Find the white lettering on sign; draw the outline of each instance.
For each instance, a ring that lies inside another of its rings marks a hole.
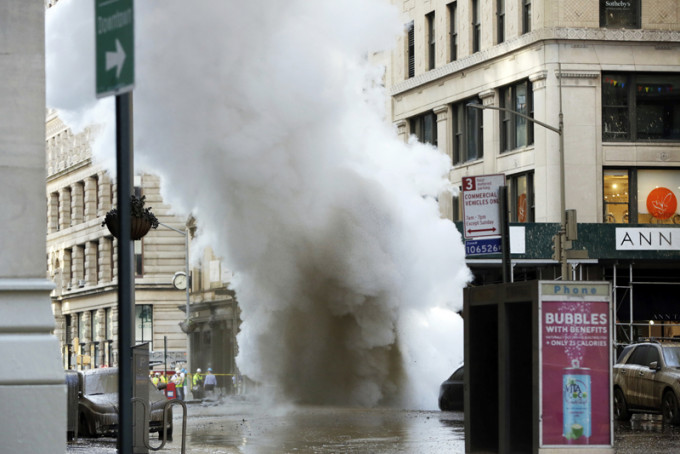
[[[501,174],[496,175],[485,175],[462,178],[462,197],[464,228],[464,236],[469,239],[483,237],[496,236],[500,235],[499,203],[499,197],[498,195],[499,187],[505,185],[505,176]]]
[[[102,17],[98,16],[97,19],[98,24],[97,31],[98,34],[101,35],[123,27],[129,26],[132,22],[133,13],[131,9],[125,11],[119,12],[107,17]]]
[[[616,228],[616,250],[680,250],[680,229],[672,228]]]

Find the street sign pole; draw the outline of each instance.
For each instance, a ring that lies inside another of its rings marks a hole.
[[[117,206],[119,217],[118,258],[118,302],[119,320],[118,335],[119,359],[118,363],[119,371],[118,383],[119,395],[118,452],[127,454],[134,452],[133,427],[133,385],[132,348],[134,342],[133,319],[134,298],[133,245],[131,238],[131,221],[130,198],[133,181],[133,160],[132,91],[134,84],[134,11],[133,0],[95,0],[96,82],[96,94],[98,98],[116,95],[116,145],[117,167]]]
[[[130,199],[133,177],[132,116],[131,112],[132,96],[131,92],[116,96],[117,190],[119,220],[118,257],[118,300],[119,322],[118,336],[119,350],[119,422],[118,449],[120,453],[133,453],[133,434],[132,430],[133,416],[132,406],[133,390],[132,345],[133,347],[132,312],[135,303],[134,294],[134,279],[132,263],[133,253],[133,244],[131,240],[131,220]]]

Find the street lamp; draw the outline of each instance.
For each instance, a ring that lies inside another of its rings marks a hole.
[[[472,102],[467,104],[467,107],[483,110],[488,109],[506,112],[525,119],[533,123],[543,127],[558,134],[559,138],[560,170],[560,203],[561,221],[560,228],[556,242],[560,243],[555,245],[555,252],[560,263],[562,280],[570,280],[568,271],[568,267],[566,251],[567,247],[566,227],[567,219],[565,204],[565,174],[563,116],[561,105],[561,89],[560,92],[560,102],[559,123],[558,128],[535,119],[525,114],[506,108],[489,105],[484,105]]]
[[[185,308],[186,318],[185,322],[188,326],[190,315],[190,292],[189,247],[189,239],[188,228],[183,231],[175,228],[163,223],[159,222],[160,225],[178,233],[185,237],[185,264],[184,281],[179,285],[181,273],[177,272],[173,278],[173,283],[177,288],[184,287],[186,294],[186,310]]]

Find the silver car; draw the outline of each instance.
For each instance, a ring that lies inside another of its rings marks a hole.
[[[630,420],[632,413],[659,413],[663,415],[664,421],[676,425],[680,425],[680,409],[679,405],[680,389],[680,343],[669,343],[645,342],[626,346],[623,350],[613,368],[614,380],[614,409],[616,420]]]

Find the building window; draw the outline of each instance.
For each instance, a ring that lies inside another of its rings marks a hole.
[[[678,200],[680,196],[680,169],[651,169],[625,168],[623,169],[605,169],[603,174],[604,222],[609,223],[669,224],[680,224],[680,212],[678,208]]]
[[[152,342],[153,330],[152,328],[153,324],[153,314],[152,305],[135,305],[135,344],[141,344],[147,342]],[[152,344],[149,349],[153,350]]]
[[[459,191],[457,196],[452,196],[452,221],[456,222],[463,221],[462,212],[462,206],[461,201],[462,189],[463,188],[459,187]]]
[[[467,104],[471,102],[480,103],[479,98],[472,98],[452,105],[453,165],[460,164],[470,161],[483,158],[483,115],[481,109],[468,108]]]
[[[531,32],[531,22],[532,18],[531,7],[531,0],[522,0],[522,33],[525,34]]]
[[[93,309],[90,313],[91,327],[91,340],[93,345],[91,363],[94,368],[100,367],[101,363],[99,358],[100,356],[100,334],[99,325],[100,321],[98,315],[98,311]]]
[[[680,74],[631,73],[603,73],[602,79],[603,129],[603,141],[680,141]]]
[[[77,323],[78,343],[83,344],[83,340],[85,337],[85,333],[86,329],[84,321],[84,314],[83,312],[79,312],[78,314],[77,312]]]
[[[523,147],[533,144],[533,122],[514,114],[511,112],[501,111],[500,118],[501,122],[500,135],[500,149],[501,153]],[[522,82],[499,89],[501,107],[516,112],[526,115],[533,118],[533,90],[530,81],[522,81]]]
[[[411,134],[416,136],[419,141],[423,143],[428,143],[437,146],[437,127],[436,114],[431,111],[424,114],[414,117],[410,119],[410,130]]]
[[[449,23],[450,46],[449,61],[455,61],[457,58],[457,2],[448,3]]]
[[[142,240],[138,240],[134,242],[134,258],[135,274],[138,278],[143,276],[143,245]]]
[[[497,9],[496,13],[497,15],[497,43],[501,43],[504,42],[505,22],[505,0],[498,0],[496,5]]]
[[[113,364],[112,357],[113,332],[113,312],[111,308],[105,308],[105,333],[106,343],[105,341],[104,363],[109,366]]]
[[[426,19],[428,31],[428,69],[434,69],[435,67],[436,48],[435,47],[436,40],[435,29],[435,15],[434,11],[426,15]]]
[[[410,78],[414,77],[415,73],[415,47],[414,38],[415,40],[414,31],[414,23],[413,21],[406,25],[407,31],[407,77]]]
[[[472,22],[472,53],[480,51],[481,41],[481,23],[480,4],[480,0],[471,0]]]
[[[506,178],[509,199],[508,203],[508,207],[510,211],[509,221],[520,223],[534,222],[534,201],[533,178],[533,172],[529,172],[515,175],[508,175]]]
[[[600,27],[607,28],[629,28],[634,29],[641,28],[641,17],[640,0],[600,0]]]
[[[629,169],[607,169],[603,171],[603,191],[604,201],[603,199],[604,214],[603,218],[605,223],[631,223],[630,215],[629,174]]]

